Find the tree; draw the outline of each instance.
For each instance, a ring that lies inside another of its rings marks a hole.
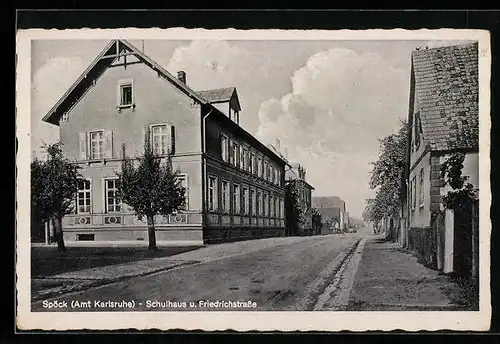
[[[376,197],[367,201],[363,217],[367,221],[371,221],[377,224],[384,216],[398,216],[399,210],[406,197],[405,170],[407,155],[408,126],[406,121],[401,121],[398,132],[387,136],[379,140],[380,144],[378,161],[372,163],[373,167],[371,172],[369,184],[371,189],[376,189]]]
[[[148,133],[145,138],[144,149],[144,155],[138,158],[138,164],[132,159],[126,156],[124,146],[122,146],[122,167],[121,172],[116,173],[119,179],[118,191],[118,195],[124,203],[131,207],[139,219],[146,217],[148,230],[149,250],[156,250],[155,219],[155,215],[167,215],[181,209],[185,204],[185,191],[178,178],[179,174],[178,170],[173,170],[170,151],[163,160],[154,154],[150,141],[150,136]]]
[[[54,226],[54,234],[59,251],[66,251],[63,234],[62,220],[63,216],[72,213],[74,210],[73,204],[75,195],[77,191],[77,183],[80,176],[78,171],[79,167],[64,157],[61,147],[61,142],[56,143],[44,146],[47,153],[47,158],[45,161],[35,158],[31,164],[31,204],[40,220],[45,221],[53,220]]]
[[[291,180],[286,183],[285,190],[285,213],[286,223],[289,235],[294,235],[298,234],[298,230],[300,223],[304,223],[304,220],[301,207],[299,203],[299,199],[295,180]]]
[[[320,234],[321,232],[322,226],[323,228],[322,216],[317,208],[312,208],[312,226],[315,233],[316,234]]]
[[[474,190],[474,185],[467,183],[468,177],[462,175],[463,163],[465,159],[465,154],[461,152],[456,152],[449,156],[446,161],[442,164],[440,173],[442,178],[445,180],[445,185],[449,185],[452,189],[443,197],[442,202],[446,209],[457,209],[464,208],[471,204],[475,200],[476,196]]]

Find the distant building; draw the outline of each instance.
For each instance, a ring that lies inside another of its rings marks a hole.
[[[302,212],[303,222],[298,224],[298,234],[305,235],[312,233],[312,192],[315,188],[306,181],[306,169],[298,163],[291,163],[291,168],[285,172],[285,177],[286,183],[294,185],[298,196],[298,202]]]
[[[411,58],[411,74],[408,124],[410,124],[406,181],[408,186],[407,202],[402,214],[406,217],[407,229],[402,229],[400,241],[421,254],[426,262],[446,272],[472,269],[475,235],[471,221],[472,214],[443,213],[442,198],[450,188],[445,186],[440,174],[441,165],[454,152],[465,152],[465,159],[462,173],[477,190],[479,183],[479,130],[478,101],[479,92],[478,75],[478,43],[466,44],[414,51]],[[458,223],[457,216],[470,219]]]
[[[161,158],[171,152],[174,167],[181,171],[180,177],[186,192],[186,207],[177,213],[155,219],[158,240],[202,241],[209,243],[284,235],[285,227],[284,213],[285,171],[286,161],[281,156],[258,140],[239,125],[240,107],[236,88],[195,91],[188,85],[185,71],[179,71],[175,77],[127,41],[114,40],[107,44],[90,65],[46,115],[43,120],[59,127],[65,155],[81,168],[82,179],[78,183],[75,212],[63,218],[65,240],[117,240],[128,241],[147,240],[147,226],[144,220],[139,220],[130,208],[117,197],[117,172],[121,167],[121,148],[124,144],[128,156],[138,156],[142,153],[145,134],[149,131],[154,154]]]
[[[347,215],[345,201],[340,198],[336,196],[329,196],[325,197],[312,197],[312,206],[317,209],[322,216],[323,222],[328,228],[324,228],[324,232],[329,233],[344,231],[347,227],[348,216]]]

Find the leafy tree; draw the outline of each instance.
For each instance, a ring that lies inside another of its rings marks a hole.
[[[372,221],[376,224],[385,216],[397,216],[402,203],[406,197],[405,169],[407,154],[408,126],[406,121],[401,121],[400,127],[398,132],[387,136],[379,140],[380,144],[378,161],[372,163],[373,167],[370,177],[369,187],[377,190],[375,198],[367,200],[363,218],[367,221]]]
[[[315,234],[320,234],[323,226],[323,223],[322,216],[317,208],[312,208],[312,225],[313,229],[315,232]]]
[[[294,235],[298,234],[298,230],[300,223],[304,223],[303,213],[301,207],[299,203],[299,198],[298,194],[295,180],[291,180],[286,183],[285,190],[285,217],[289,235]]]
[[[159,157],[155,156],[150,141],[150,136],[148,133],[145,139],[143,156],[139,157],[137,167],[133,160],[126,156],[124,145],[122,148],[122,167],[121,172],[116,173],[119,179],[118,194],[124,203],[131,207],[139,219],[146,217],[148,229],[149,250],[157,250],[154,219],[156,215],[167,215],[181,209],[185,204],[185,191],[178,178],[179,174],[178,170],[174,171],[172,166],[171,155],[169,152],[164,161]]]
[[[75,194],[77,191],[77,183],[80,176],[78,171],[79,167],[64,157],[61,147],[61,143],[56,143],[44,146],[47,153],[47,160],[34,159],[31,164],[31,206],[34,208],[38,218],[43,221],[53,220],[54,226],[54,234],[59,251],[66,251],[63,234],[62,220],[63,216],[72,213],[74,209],[73,205]]]
[[[453,209],[466,207],[469,204],[476,198],[473,185],[469,183],[466,183],[468,177],[462,175],[463,163],[465,159],[465,153],[457,152],[450,155],[441,167],[441,177],[445,179],[445,185],[449,185],[453,190],[450,190],[443,198],[442,202],[446,209]]]

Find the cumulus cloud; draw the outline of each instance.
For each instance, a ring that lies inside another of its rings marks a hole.
[[[402,70],[394,68],[376,53],[359,53],[346,49],[335,48],[317,53],[310,57],[305,65],[294,73],[291,79],[293,90],[279,99],[269,99],[262,102],[259,112],[260,125],[256,135],[266,142],[273,143],[278,137],[283,148],[287,150],[290,160],[303,164],[307,170],[307,178],[316,188],[315,194],[325,196],[334,195],[344,198],[351,213],[359,216],[364,206],[364,199],[373,193],[368,188],[368,178],[371,167],[369,163],[376,158],[378,149],[378,139],[396,130],[398,126],[398,119],[407,117],[408,91],[409,80],[406,73]]]
[[[241,125],[250,132],[255,132],[259,126],[258,109],[263,101],[274,95],[280,95],[290,86],[289,73],[282,64],[284,59],[271,58],[272,52],[268,49],[262,49],[258,42],[254,45],[261,50],[251,50],[252,46],[242,46],[236,42],[229,42],[221,40],[197,40],[176,48],[171,57],[164,65],[168,71],[175,74],[179,69],[187,72],[187,83],[195,90],[229,87],[236,86],[242,108],[242,112],[240,116]]]
[[[31,96],[31,106],[32,110],[31,123],[31,130],[32,134],[31,141],[31,148],[34,154],[38,156],[42,153],[40,148],[42,144],[56,142],[59,138],[59,132],[56,126],[43,122],[42,118],[67,90],[83,71],[86,67],[81,58],[75,57],[57,57],[46,60],[48,61],[34,73],[32,81]]]

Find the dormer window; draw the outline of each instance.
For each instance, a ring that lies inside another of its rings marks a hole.
[[[133,81],[130,79],[126,80],[120,80],[118,86],[118,102],[117,106],[119,109],[132,107],[133,108],[135,107],[134,98],[134,88]]]

